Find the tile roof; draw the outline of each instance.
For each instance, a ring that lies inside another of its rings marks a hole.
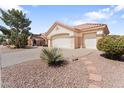
[[[59,25],[63,27],[71,30],[75,32],[89,31],[92,30],[90,31],[94,30],[99,29],[104,29],[105,32],[109,33],[109,30],[106,24],[102,24],[96,23],[98,24],[94,23],[88,23],[75,26],[70,26],[57,21],[51,26],[51,27],[46,34],[47,34],[47,35],[51,32],[52,28],[53,30],[56,25]]]
[[[83,24],[75,26],[73,27],[76,29],[82,30],[91,28],[100,27],[106,26],[106,24],[99,24],[89,23],[85,23],[87,24]]]

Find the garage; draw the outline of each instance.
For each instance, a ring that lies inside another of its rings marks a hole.
[[[84,42],[85,48],[94,49],[96,49],[96,33],[91,33],[93,34],[84,34]]]
[[[52,47],[63,48],[71,48],[71,43],[72,45],[71,41],[72,43],[72,38],[71,38],[67,35],[61,35],[59,36],[53,37],[52,40]]]
[[[109,30],[106,24],[102,24],[88,23],[75,26],[71,26],[64,24],[60,22],[55,22],[49,29],[46,34],[48,41],[48,47],[66,48],[71,49],[81,48],[94,49],[98,49],[96,48],[97,40],[97,39],[102,38],[100,37],[105,36],[109,34]]]

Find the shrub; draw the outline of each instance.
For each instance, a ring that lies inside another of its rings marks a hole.
[[[23,48],[27,45],[28,39],[28,35],[24,33],[19,34],[18,32],[14,31],[12,31],[11,34],[10,38],[12,46],[13,45],[15,45],[16,48]]]
[[[60,49],[56,48],[43,48],[41,54],[41,56],[40,57],[45,61],[49,64],[47,65],[52,65],[56,66],[57,65],[61,65],[64,61],[63,57],[60,51]]]
[[[0,46],[4,40],[3,37],[0,37]]]
[[[6,43],[6,38],[7,40],[6,36],[2,35],[0,35],[0,45],[3,45],[1,44]]]
[[[97,45],[98,50],[103,51],[105,52],[107,57],[113,59],[119,59],[124,53],[124,36],[114,35],[107,35],[109,36],[104,36],[104,37],[98,40]]]

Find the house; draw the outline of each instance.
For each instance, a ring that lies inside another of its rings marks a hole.
[[[96,49],[96,44],[98,39],[105,35],[109,34],[109,30],[106,24],[100,24],[88,23],[75,26],[71,26],[64,24],[60,22],[55,22],[50,28],[47,32],[46,34],[48,41],[48,47],[66,48],[72,49],[81,48],[87,48]]]
[[[28,37],[28,45],[33,46],[31,45],[40,46],[46,46],[47,44],[47,39],[45,35],[46,34],[41,33],[43,34],[32,34],[32,35]]]

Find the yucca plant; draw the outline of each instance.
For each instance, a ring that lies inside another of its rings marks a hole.
[[[64,61],[64,59],[61,52],[60,53],[60,49],[56,48],[43,48],[40,56],[42,59],[43,60],[47,62],[49,66],[50,65],[61,65]]]

